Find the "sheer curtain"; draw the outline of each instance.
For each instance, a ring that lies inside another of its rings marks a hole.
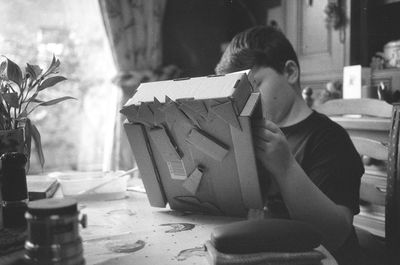
[[[136,88],[141,82],[162,79],[163,75],[159,71],[162,66],[162,34],[161,30],[166,0],[99,0],[100,7],[106,31],[111,47],[114,60],[117,67],[118,73],[115,79],[115,83],[121,88],[122,94],[118,109],[132,96]],[[109,153],[110,168],[114,169],[127,169],[132,168],[135,164],[134,158],[122,127],[124,118],[122,114],[115,124],[114,133],[114,143]],[[164,72],[170,71],[170,68],[163,68]]]

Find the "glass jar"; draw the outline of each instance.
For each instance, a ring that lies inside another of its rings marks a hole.
[[[28,208],[25,215],[28,226],[28,232],[27,239],[25,243],[25,253],[24,258],[26,263],[30,265],[82,265],[86,263],[83,256],[83,249],[82,240],[79,234],[79,224],[86,228],[86,214],[80,218],[76,200],[71,198],[57,199],[53,198],[34,201],[28,203]]]
[[[3,223],[4,227],[11,228],[20,227],[26,225],[26,221],[24,216],[28,200],[27,180],[26,179],[25,166],[27,162],[27,158],[24,154],[16,152],[11,152],[3,154],[0,158],[2,163],[1,175],[2,188]]]

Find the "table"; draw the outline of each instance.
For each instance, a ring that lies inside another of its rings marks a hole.
[[[79,202],[80,212],[87,215],[88,221],[88,228],[79,230],[83,240],[84,254],[87,265],[111,265],[116,264],[121,265],[136,264],[147,265],[168,264],[191,265],[208,265],[204,243],[210,239],[211,230],[216,226],[236,221],[243,219],[227,217],[185,213],[173,211],[168,208],[154,208],[150,206],[145,192],[128,191],[125,199],[107,201],[101,200],[95,201]],[[333,257],[328,253],[326,249],[321,246],[317,249],[321,251],[328,257],[322,261],[324,265],[337,265]],[[7,263],[7,257],[0,257],[0,264],[6,264],[10,264],[11,257],[22,256],[23,250],[9,255]]]

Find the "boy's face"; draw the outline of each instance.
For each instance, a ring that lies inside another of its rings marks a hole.
[[[251,70],[249,74],[249,79],[255,90],[260,92],[261,96],[263,115],[263,117],[274,122],[278,125],[283,122],[295,100],[296,96],[294,89],[288,81],[287,73],[280,74],[270,67],[258,67]]]

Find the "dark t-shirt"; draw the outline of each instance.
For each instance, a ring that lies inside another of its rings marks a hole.
[[[360,156],[356,150],[347,132],[339,125],[331,120],[326,116],[314,111],[311,115],[304,120],[292,126],[281,128],[287,139],[293,155],[310,179],[336,204],[348,207],[355,215],[359,213],[359,192],[360,182],[364,169]],[[351,259],[356,260],[357,242],[354,230],[343,246],[333,254],[340,264],[352,264]],[[271,212],[275,211],[281,216],[288,213],[279,195],[267,198],[267,206]]]

